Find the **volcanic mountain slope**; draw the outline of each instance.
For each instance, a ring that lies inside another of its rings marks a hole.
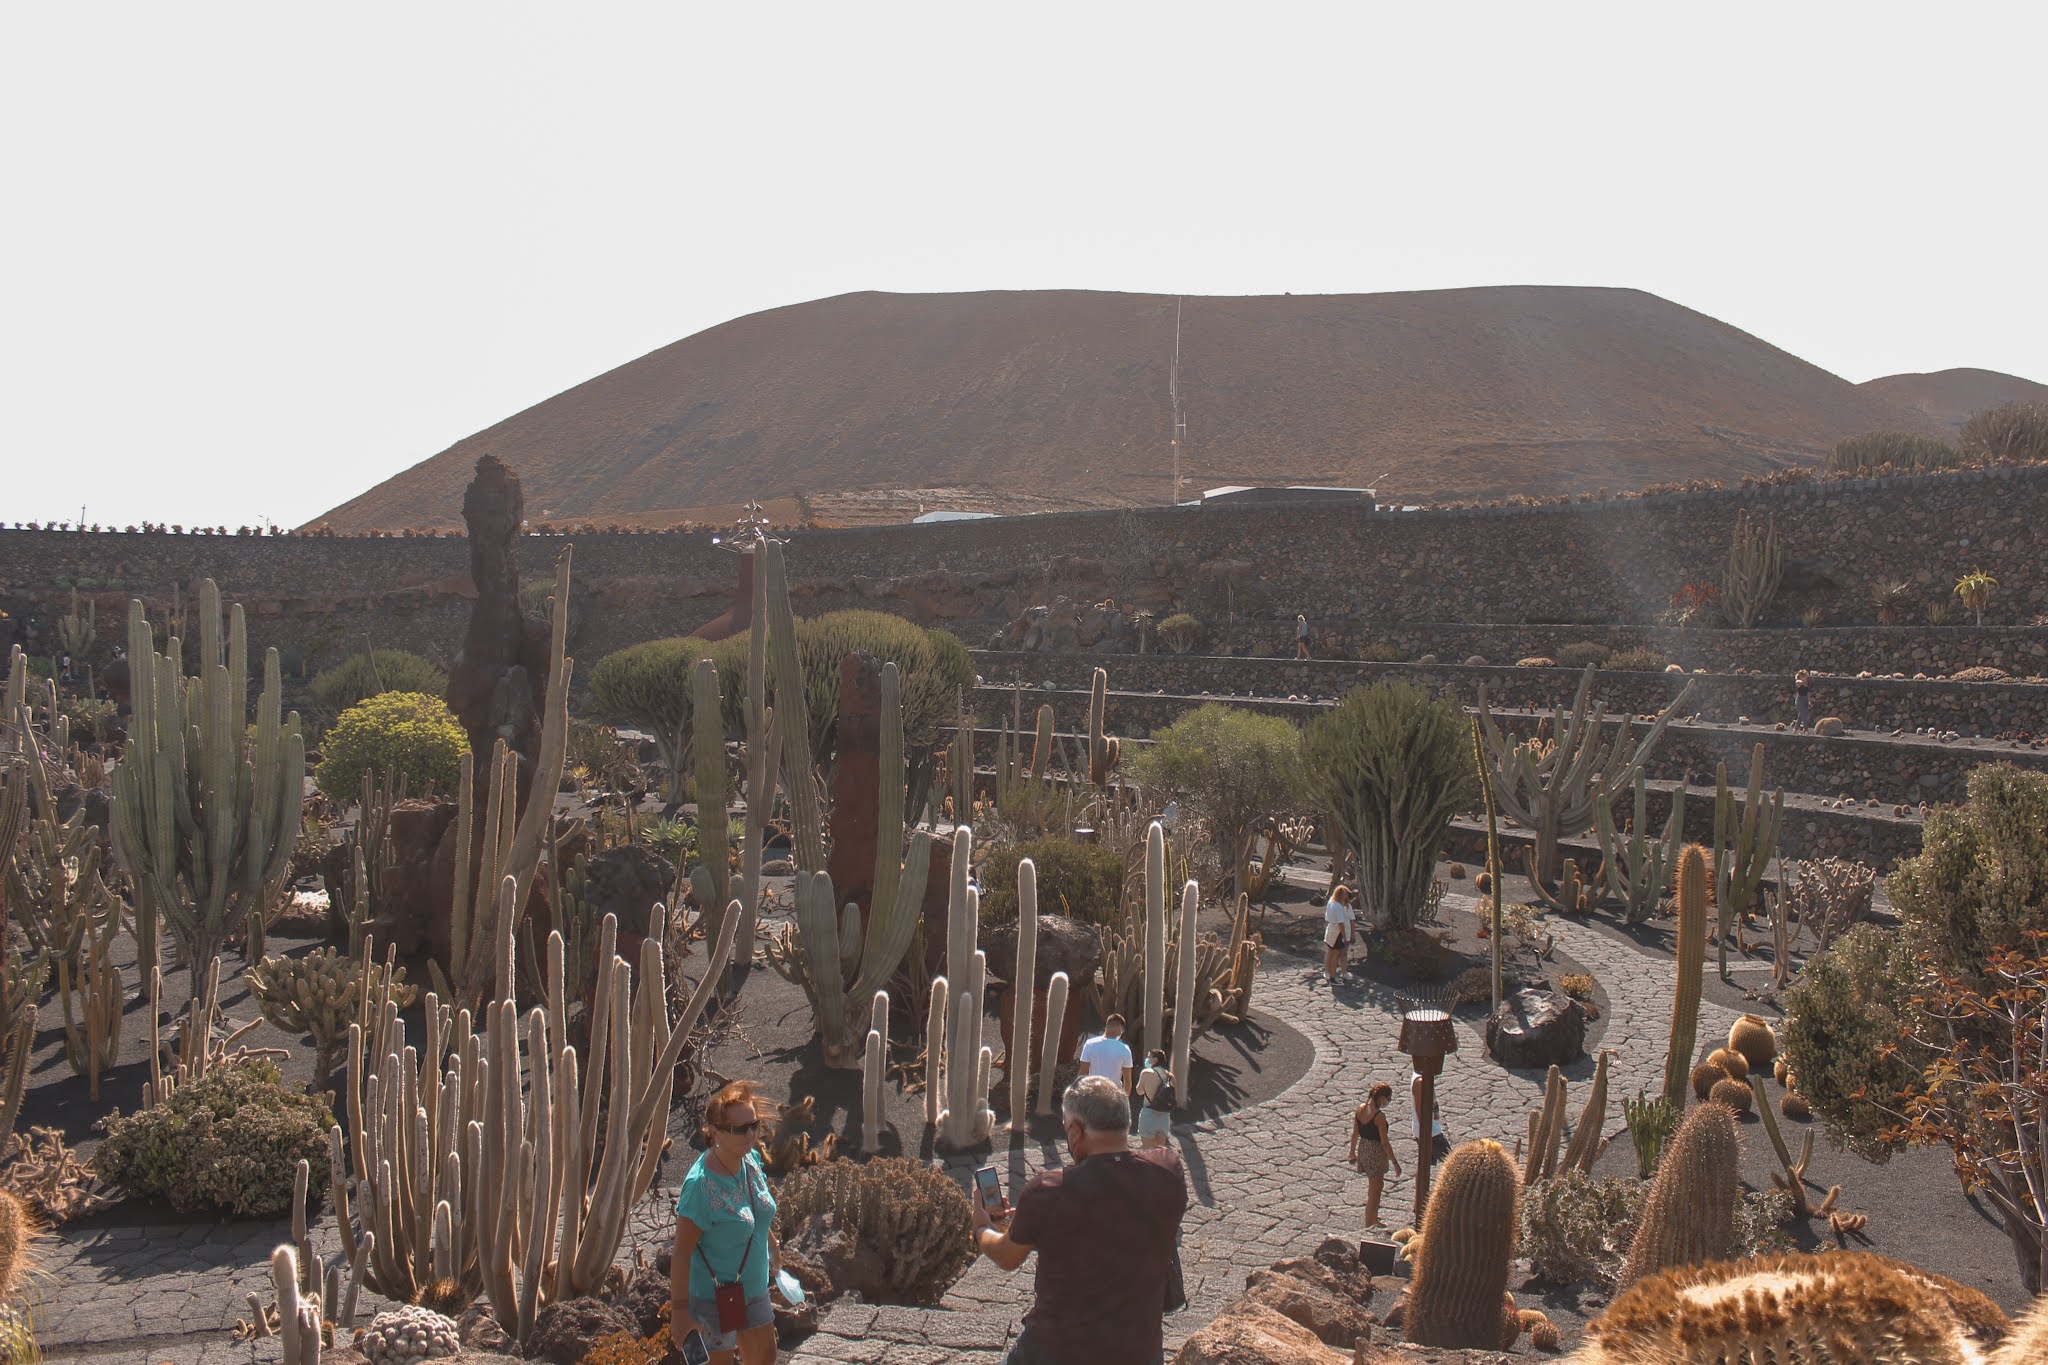
[[[1957,435],[1970,416],[2012,402],[2048,404],[2048,386],[2009,374],[1973,368],[1955,368],[1927,374],[1898,374],[1870,380],[1858,387],[1894,407],[1913,412],[1945,428],[1944,435]]]
[[[1224,482],[1368,485],[1405,497],[1548,494],[1697,478],[1729,479],[1819,460],[1837,438],[1884,427],[1937,432],[1937,425],[1728,325],[1638,290],[1501,287],[1351,296],[1175,297],[1074,291],[845,295],[742,317],[671,344],[514,415],[384,482],[319,519],[340,530],[453,525],[475,458],[492,452],[521,473],[532,520],[662,524],[707,518],[746,500],[797,498],[826,521],[902,520],[924,507],[1011,511],[1156,503],[1173,496],[1169,375],[1179,308],[1186,497]]]

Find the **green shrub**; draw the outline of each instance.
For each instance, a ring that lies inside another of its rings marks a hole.
[[[1555,650],[1553,656],[1560,667],[1582,670],[1588,666],[1607,667],[1613,652],[1605,645],[1595,641],[1577,641],[1562,645]]]
[[[1972,415],[1961,431],[1962,445],[1971,453],[1999,459],[2027,461],[2048,461],[2048,404],[2015,402]]]
[[[2025,771],[2003,762],[1976,767],[1969,776],[1965,804],[1937,807],[1927,818],[1920,854],[1902,861],[1885,883],[1893,904],[1905,920],[1909,946],[1945,968],[1977,970],[1994,948],[2023,948],[2029,931],[2048,931],[2048,773]]]
[[[1944,441],[1917,434],[1894,431],[1879,431],[1846,438],[1838,442],[1828,456],[1825,468],[1835,472],[1851,472],[1889,465],[1897,469],[1949,468],[1963,463],[1962,453]]]
[[[113,701],[78,695],[68,695],[61,699],[58,706],[59,713],[69,719],[72,738],[87,741],[102,741],[106,739],[118,714],[118,704]]]
[[[1130,766],[1139,783],[1179,800],[1184,813],[1202,822],[1232,883],[1232,892],[1243,885],[1255,832],[1264,822],[1300,814],[1306,801],[1298,731],[1286,718],[1253,712],[1219,702],[1207,702],[1152,735],[1153,744],[1134,755]]]
[[[362,700],[344,712],[322,738],[322,760],[314,773],[317,787],[343,806],[357,799],[364,772],[395,770],[404,775],[411,793],[423,793],[430,782],[441,793],[453,790],[459,778],[461,757],[468,749],[466,734],[445,702],[438,697],[414,692],[388,692]]]
[[[1894,1145],[1880,1135],[1897,1122],[1906,1096],[1919,1085],[1918,1074],[1896,1053],[1906,1021],[1899,1011],[1912,992],[1916,974],[1909,954],[1895,933],[1872,924],[1858,925],[1809,962],[1786,994],[1786,1017],[1779,1033],[1787,1067],[1798,1076],[1799,1089],[1828,1130],[1870,1160],[1885,1160]]]
[[[1055,835],[1021,843],[994,847],[979,869],[984,888],[980,901],[981,924],[992,927],[1015,919],[1017,912],[1016,870],[1021,858],[1030,857],[1036,869],[1039,912],[1056,913],[1100,927],[1118,923],[1125,872],[1123,858],[1114,850]]]
[[[593,668],[589,682],[593,707],[604,719],[646,729],[653,737],[674,780],[684,772],[691,732],[691,678],[697,661],[712,656],[713,647],[693,636],[643,642],[603,657]],[[721,664],[721,683],[730,683]]]
[[[1380,643],[1362,646],[1356,655],[1360,662],[1387,664],[1405,662],[1406,653],[1395,645]]]
[[[1433,700],[1425,690],[1402,683],[1381,683],[1356,690],[1305,726],[1301,739],[1307,798],[1355,855],[1360,908],[1370,915],[1383,915],[1395,929],[1415,924],[1429,904],[1434,866],[1455,815],[1477,803],[1480,792],[1469,723],[1457,702]]]
[[[372,681],[371,672],[362,653],[354,654],[338,664],[316,674],[309,685],[313,695],[328,712],[337,714],[380,692],[409,692],[443,696],[447,692],[447,675],[422,657],[405,651],[379,649],[374,651],[376,681]]]
[[[297,1160],[305,1158],[311,1169],[310,1194],[316,1201],[328,1183],[327,1132],[334,1121],[325,1098],[284,1083],[275,1067],[266,1061],[227,1062],[175,1090],[165,1103],[124,1118],[117,1111],[99,1123],[107,1136],[93,1157],[98,1176],[136,1196],[161,1196],[175,1209],[188,1212],[211,1211],[249,1218],[280,1218],[289,1212]]]
[[[1187,654],[1199,646],[1205,634],[1203,625],[1189,613],[1182,612],[1169,615],[1156,626],[1156,633],[1173,654]]]
[[[1660,651],[1643,645],[1612,652],[1601,666],[1610,671],[1663,672],[1669,661]]]

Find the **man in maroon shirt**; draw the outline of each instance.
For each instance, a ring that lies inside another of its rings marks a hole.
[[[1073,1166],[1038,1173],[1019,1194],[1007,1230],[996,1227],[975,1191],[976,1248],[1005,1270],[1016,1268],[1036,1250],[1035,1298],[1005,1365],[1156,1365],[1164,1359],[1162,1327],[1169,1268],[1188,1198],[1180,1160],[1171,1147],[1134,1151],[1127,1146],[1131,1112],[1122,1088],[1103,1076],[1082,1077],[1064,1093],[1062,1110]]]

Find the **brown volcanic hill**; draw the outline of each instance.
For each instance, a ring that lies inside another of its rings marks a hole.
[[[1858,387],[1896,408],[1915,412],[1947,429],[1943,435],[1957,435],[1970,416],[2011,402],[2048,403],[2048,386],[2009,374],[1974,368],[1956,368],[1925,374],[1900,374],[1871,379]]]
[[[703,509],[802,494],[825,521],[901,520],[926,507],[1014,511],[1163,502],[1172,495],[1170,364],[1180,303],[1186,495],[1223,483],[1369,484],[1406,497],[1547,494],[1704,477],[1725,479],[1818,460],[1839,437],[1890,426],[1934,432],[1932,424],[1722,322],[1637,290],[1502,287],[1370,295],[1186,297],[1072,291],[846,295],[745,316],[676,342],[516,414],[371,489],[320,518],[340,530],[456,525],[461,490],[478,455],[493,452],[522,474],[531,519],[672,523]]]

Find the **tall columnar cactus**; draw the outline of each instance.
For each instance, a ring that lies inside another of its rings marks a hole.
[[[884,1126],[883,1113],[888,1062],[889,1032],[888,1026],[889,1000],[887,991],[879,990],[874,993],[863,1059],[863,1148],[869,1152],[879,1151]]]
[[[311,1297],[302,1297],[300,1290],[300,1268],[297,1255],[290,1245],[280,1245],[274,1249],[271,1260],[271,1275],[277,1301],[283,1365],[319,1365],[322,1349],[322,1305],[317,1289]]]
[[[1522,1177],[1525,1184],[1532,1184],[1552,1174],[1566,1123],[1567,1087],[1560,1067],[1554,1064],[1549,1067],[1546,1077],[1543,1103],[1539,1112],[1532,1113],[1529,1146],[1524,1158]]]
[[[1745,510],[1738,510],[1723,583],[1722,606],[1732,624],[1744,629],[1751,628],[1776,596],[1782,577],[1782,554],[1773,513],[1767,520],[1765,527],[1759,531],[1749,519]]]
[[[436,962],[429,965],[439,990],[459,1007],[477,1012],[491,988],[491,953],[498,934],[493,920],[503,902],[499,886],[509,876],[515,887],[510,910],[515,919],[522,913],[553,822],[553,806],[565,764],[569,730],[568,699],[573,661],[565,654],[572,551],[565,547],[558,558],[551,610],[550,668],[538,751],[524,804],[520,803],[519,756],[500,739],[493,747],[481,823],[475,815],[474,754],[464,754],[458,785],[450,960],[445,976]]]
[[[1483,683],[1479,693],[1479,717],[1486,756],[1481,770],[1503,812],[1535,833],[1534,868],[1544,878],[1554,878],[1560,870],[1559,841],[1594,827],[1595,809],[1635,782],[1653,745],[1690,696],[1690,681],[1652,723],[1631,750],[1632,723],[1624,718],[1611,736],[1606,733],[1604,707],[1590,704],[1596,668],[1587,667],[1570,710],[1558,706],[1547,722],[1552,739],[1537,738],[1517,743],[1506,737],[1494,722]]]
[[[1704,938],[1706,927],[1706,871],[1704,855],[1696,846],[1682,850],[1677,865],[1676,977],[1663,1095],[1677,1113],[1684,1110],[1696,1033],[1704,963]]]
[[[221,640],[220,594],[211,579],[201,583],[199,673],[189,678],[182,673],[182,645],[174,635],[159,655],[141,601],[130,601],[127,642],[133,707],[128,744],[113,774],[113,831],[116,856],[132,880],[139,973],[156,965],[158,922],[167,926],[187,964],[209,963],[227,937],[246,928],[249,959],[261,957],[263,918],[283,895],[302,812],[305,765],[297,712],[282,716],[279,655],[266,649],[252,741],[248,703],[248,649],[241,605],[231,607],[227,640]]]
[[[1156,820],[1148,827],[1145,870],[1146,921],[1143,945],[1143,1048],[1148,1049],[1162,1045],[1165,1002],[1165,965],[1167,934],[1166,850],[1163,826]]]
[[[1045,780],[1051,772],[1051,757],[1055,736],[1055,713],[1050,703],[1042,703],[1038,709],[1036,716],[1036,736],[1030,764],[1030,776],[1032,781],[1037,782]]]
[[[704,960],[704,976],[678,1019],[668,1019],[660,914],[642,949],[638,972],[616,956],[617,921],[607,915],[601,929],[601,962],[584,1055],[567,1042],[567,997],[560,935],[549,936],[546,999],[521,1021],[511,995],[517,971],[511,912],[515,878],[506,876],[493,922],[495,967],[493,996],[473,1028],[471,1014],[426,996],[421,1042],[410,1046],[387,982],[367,1009],[372,1023],[351,1025],[345,1116],[358,1179],[351,1195],[341,1126],[330,1130],[329,1152],[342,1252],[352,1259],[367,1250],[366,1278],[380,1294],[407,1301],[437,1279],[489,1296],[497,1320],[523,1340],[540,1304],[591,1293],[610,1272],[631,1210],[652,1184],[666,1143],[666,1119],[675,1068],[732,950],[738,916],[730,915]]]
[[[1028,1132],[1029,1118],[1027,1110],[1035,994],[1036,944],[1039,913],[1035,864],[1025,857],[1018,864],[1018,909],[1016,957],[1010,986],[1013,1001],[1010,1039],[1006,1061],[1009,1084],[1009,1127],[1012,1132]]]
[[[1595,812],[1610,893],[1624,902],[1626,923],[1641,923],[1650,919],[1668,882],[1682,842],[1684,786],[1674,787],[1669,816],[1661,839],[1648,834],[1647,781],[1640,772],[1634,779],[1634,816],[1625,834],[1616,831],[1610,803],[1599,803]]]
[[[1192,1043],[1198,1008],[1196,1003],[1199,893],[1198,883],[1189,879],[1182,889],[1176,946],[1177,964],[1175,984],[1171,1056],[1171,1070],[1179,1087],[1188,1086]]]
[[[1559,1170],[1589,1174],[1605,1146],[1602,1136],[1606,1116],[1610,1050],[1602,1049],[1598,1056],[1595,1073],[1586,1102],[1572,1131],[1570,1142],[1564,1154]]]
[[[1064,1022],[1069,991],[1069,976],[1064,970],[1056,973],[1049,980],[1047,1009],[1041,1053],[1038,1097],[1035,1112],[1040,1116],[1050,1115],[1061,1098],[1055,1092],[1055,1079],[1064,1032]]]
[[[1717,930],[1717,967],[1723,980],[1728,979],[1727,942],[1734,928],[1749,907],[1776,852],[1783,819],[1784,793],[1782,788],[1767,799],[1762,794],[1764,747],[1760,742],[1753,748],[1747,791],[1739,803],[1728,783],[1726,763],[1718,766],[1714,837],[1715,877],[1719,920]]]
[[[1795,1162],[1783,1137],[1760,1074],[1748,1078],[1754,1097],[1754,1106],[1783,1169],[1783,1174],[1771,1173],[1772,1183],[1788,1195],[1792,1203],[1794,1218],[1806,1219],[1831,1211],[1841,1192],[1839,1185],[1830,1188],[1822,1205],[1817,1210],[1806,1192],[1805,1175],[1812,1157],[1814,1138],[1813,1128],[1809,1126],[1803,1135],[1800,1154]]]
[[[754,813],[772,810],[781,773],[782,743],[777,709],[767,706],[768,665],[767,660],[768,632],[764,625],[750,631],[748,668],[744,703],[746,792],[749,814],[741,848],[741,885],[738,895],[741,912],[731,973],[734,991],[741,989],[750,974],[762,897],[761,868],[765,851],[765,820],[754,818]],[[748,553],[753,556],[751,621],[766,623],[770,594],[765,565],[770,544],[763,536]],[[801,729],[805,711],[800,704],[780,710]],[[808,772],[799,777],[808,784]]]
[[[716,664],[704,658],[693,667],[691,704],[699,865],[690,872],[691,884],[708,932],[716,933],[718,919],[733,898],[730,873],[729,784],[725,758],[721,686]],[[757,823],[749,819],[749,832]]]
[[[944,1106],[944,1061],[949,992],[947,977],[938,975],[931,982],[926,1019],[925,1063],[925,1124],[928,1129],[936,1129]]]
[[[1498,1012],[1503,994],[1504,949],[1503,944],[1503,871],[1498,838],[1498,809],[1491,780],[1482,780],[1480,784],[1486,823],[1486,866],[1490,904],[1487,926],[1490,959],[1489,969],[1492,1011]],[[1473,751],[1476,772],[1486,773],[1486,752],[1482,728],[1476,716],[1473,721]]]
[[[1729,1258],[1735,1251],[1734,1214],[1739,1188],[1740,1148],[1734,1113],[1724,1105],[1709,1103],[1698,1106],[1686,1116],[1664,1149],[1621,1280],[1624,1287],[1656,1272],[1679,1266]]]
[[[1464,1144],[1449,1154],[1431,1192],[1420,1235],[1422,1243],[1405,1311],[1404,1334],[1410,1343],[1450,1348],[1504,1349],[1504,1297],[1515,1247],[1521,1179],[1509,1154],[1495,1141],[1479,1140]]]
[[[928,1042],[927,1084],[942,1086],[940,1106],[933,1118],[940,1141],[956,1149],[974,1146],[990,1136],[994,1116],[987,1103],[987,1067],[993,1051],[984,1046],[983,1008],[986,980],[986,955],[975,947],[978,918],[978,897],[967,881],[974,843],[971,827],[955,828],[948,905],[946,990],[933,989],[934,1014],[946,1014],[935,1057]]]
[[[948,749],[952,819],[959,822],[972,822],[975,797],[975,732],[973,719],[967,711],[964,692],[958,700],[953,740]]]
[[[1120,740],[1105,735],[1106,717],[1107,675],[1105,668],[1097,667],[1093,672],[1088,721],[1088,745],[1089,777],[1091,785],[1098,789],[1106,786],[1109,773],[1116,767],[1120,754]]]

